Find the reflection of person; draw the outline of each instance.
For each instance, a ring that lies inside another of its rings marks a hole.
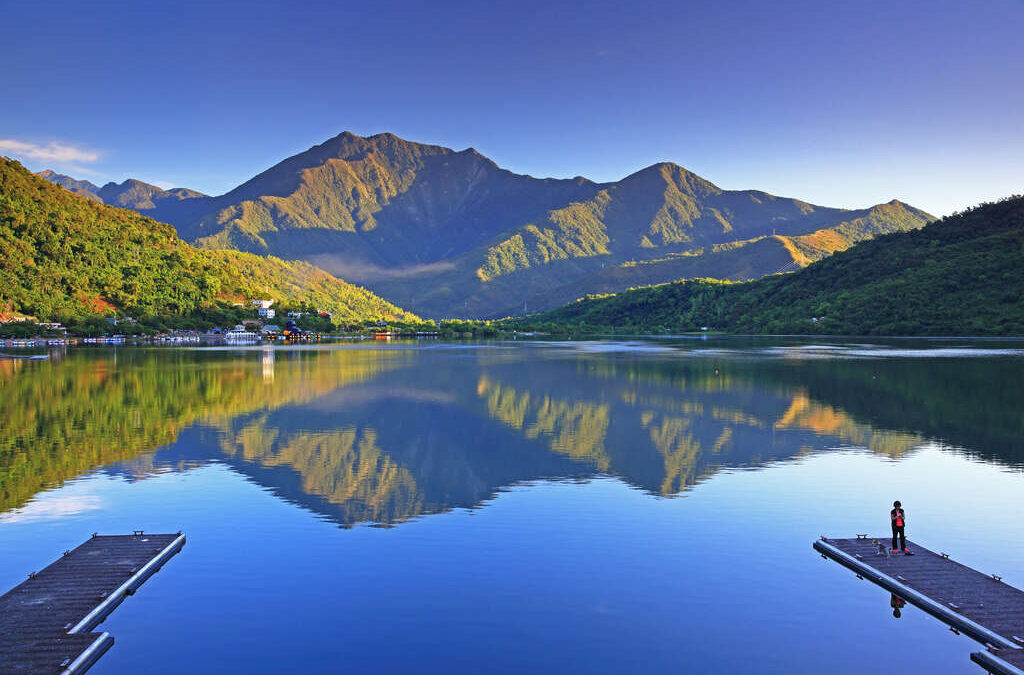
[[[891,594],[890,606],[893,608],[893,615],[896,619],[901,617],[901,608],[905,606],[905,601],[901,598],[895,594]]]
[[[900,501],[896,500],[893,504],[894,508],[890,512],[891,517],[892,537],[892,548],[894,552],[899,552],[910,553],[906,546],[905,529],[906,517]],[[899,538],[901,546],[897,548],[897,536]]]

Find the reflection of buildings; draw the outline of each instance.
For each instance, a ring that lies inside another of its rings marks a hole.
[[[290,351],[275,362],[276,353],[122,352],[120,362],[71,355],[65,362],[44,365],[48,377],[23,378],[18,369],[0,370],[10,396],[0,401],[0,438],[16,452],[0,456],[0,490],[7,508],[18,505],[43,486],[96,466],[121,461],[118,470],[137,477],[158,469],[180,469],[211,461],[222,461],[279,495],[345,525],[363,522],[393,523],[422,514],[479,505],[507,486],[531,480],[612,474],[653,494],[673,495],[725,467],[754,467],[838,446],[864,447],[897,459],[934,433],[934,421],[909,431],[893,431],[876,422],[892,408],[904,419],[941,420],[927,368],[898,373],[897,384],[849,400],[850,388],[878,386],[870,362],[767,367],[762,363],[731,362],[720,370],[702,359],[671,363],[600,356],[546,358],[540,367],[523,367],[530,350],[482,351],[353,349]],[[993,433],[995,412],[989,405],[962,415],[958,424],[978,439]],[[1011,420],[1021,397],[1000,400]],[[275,369],[283,370],[274,387],[258,386],[274,380]],[[134,462],[129,460],[158,446],[163,448]],[[869,407],[882,397],[886,407]]]
[[[272,383],[274,380],[274,358],[275,360],[274,349],[271,347],[266,347],[261,352],[261,368],[262,378],[265,383]]]

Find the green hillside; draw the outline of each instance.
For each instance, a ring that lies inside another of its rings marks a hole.
[[[950,216],[916,231],[881,236],[824,259],[796,273],[777,275],[745,284],[699,279],[630,290],[613,296],[587,298],[548,313],[535,316],[522,324],[606,327],[643,331],[659,330],[688,331],[703,328],[742,333],[814,333],[896,335],[1024,335],[1024,197],[1013,197]]]
[[[0,157],[0,314],[28,314],[42,319],[119,312],[140,315],[188,313],[218,300],[243,302],[252,298],[272,298],[280,302],[307,303],[334,313],[335,319],[388,318],[413,318],[409,314],[364,289],[348,284],[309,264],[228,251],[211,251],[194,248],[181,240],[172,227],[128,210],[109,207],[76,195],[26,171],[18,162]]]

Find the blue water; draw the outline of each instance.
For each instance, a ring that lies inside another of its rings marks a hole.
[[[185,531],[189,544],[102,625],[117,640],[94,673],[353,672],[582,672],[865,673],[897,666],[901,672],[980,673],[967,656],[980,647],[912,606],[893,618],[887,593],[815,554],[810,545],[819,535],[886,534],[891,500],[903,500],[910,538],[1024,588],[1024,477],[1020,419],[1024,358],[1020,343],[665,341],[637,343],[398,345],[263,349],[76,350],[48,363],[19,364],[1,372],[6,509],[0,516],[0,586],[7,588],[94,533]],[[61,447],[46,463],[29,461],[60,426]],[[113,460],[90,463],[93,447],[119,444]],[[32,471],[50,481],[36,490]],[[64,466],[63,476],[37,467]]]

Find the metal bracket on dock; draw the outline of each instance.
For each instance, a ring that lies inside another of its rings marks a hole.
[[[949,559],[949,554],[944,552],[940,552],[940,556],[945,559]]]
[[[991,578],[998,582],[1002,582],[1002,576],[1001,576],[994,574],[990,574]]]
[[[139,537],[143,536],[144,532],[143,530],[133,530],[133,536],[138,537]]]
[[[858,539],[866,539],[868,538],[868,534],[864,533],[866,534],[857,534],[856,537]]]

